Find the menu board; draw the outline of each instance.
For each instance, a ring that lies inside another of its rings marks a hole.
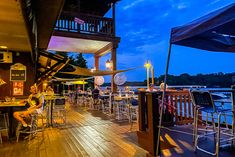
[[[11,70],[11,81],[25,81],[26,79],[26,71],[24,70]]]
[[[10,81],[26,81],[26,66],[24,66],[24,65],[20,63],[15,63],[17,64],[12,65],[10,69]]]
[[[24,87],[24,82],[20,81],[15,82],[14,80],[13,85],[13,95],[23,95]]]

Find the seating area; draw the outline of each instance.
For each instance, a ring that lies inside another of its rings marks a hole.
[[[34,152],[39,156],[49,156],[53,155],[62,156],[73,156],[76,154],[83,156],[110,156],[118,152],[118,156],[145,156],[147,152],[143,149],[135,131],[139,131],[138,117],[138,101],[135,99],[120,99],[119,95],[112,95],[110,100],[112,100],[111,106],[113,106],[111,115],[107,112],[103,112],[102,106],[108,107],[109,104],[102,105],[103,100],[99,99],[101,109],[95,109],[87,105],[75,105],[67,98],[62,97],[46,98],[47,103],[44,109],[46,116],[46,120],[41,121],[42,115],[32,115],[31,124],[31,129],[26,131],[24,130],[17,130],[15,139],[8,140],[4,136],[1,146],[0,153],[4,156],[25,156],[20,151],[26,146],[25,154],[29,155]],[[161,134],[160,144],[162,156],[194,156],[192,157],[217,155],[233,156],[234,151],[233,146],[220,148],[218,144],[231,144],[232,138],[228,134],[227,127],[219,128],[218,122],[215,117],[215,124],[204,121],[203,124],[208,124],[199,127],[200,120],[196,123],[185,125],[177,125],[169,127],[163,127]],[[223,110],[213,110],[213,103],[211,98],[209,92],[195,91],[191,91],[191,95],[193,103],[200,112],[206,108],[216,114]],[[56,114],[61,112],[66,114],[62,118]],[[208,108],[199,105],[209,105],[210,109]],[[224,138],[229,139],[229,142],[223,140]],[[205,153],[204,149],[212,153]],[[198,119],[196,113],[194,119]],[[42,131],[39,127],[44,126]]]
[[[77,94],[76,98],[76,93],[72,93],[68,95],[67,94],[67,98],[73,105],[73,107],[85,107],[86,109],[93,110],[101,111],[102,113],[107,115],[119,121],[128,121],[130,122],[137,119],[136,113],[138,112],[138,101],[136,97],[135,98],[133,94],[128,95],[112,94],[112,93],[105,95],[94,95],[96,96],[89,94]],[[134,104],[131,102],[135,102]]]
[[[0,150],[1,157],[5,157],[9,156],[16,157],[28,156],[32,155],[49,157],[50,156],[56,156],[60,157],[65,156],[71,157],[76,156],[118,156],[125,156],[129,157],[134,156],[145,156],[146,152],[145,150],[138,146],[135,132],[137,128],[137,124],[135,122],[132,131],[130,131],[130,125],[128,121],[121,122],[113,121],[107,115],[102,113],[102,110],[99,111],[95,110],[88,110],[84,107],[74,108],[73,104],[66,103],[66,105],[71,106],[69,109],[67,107],[67,121],[66,125],[61,126],[57,127],[56,125],[53,127],[46,127],[44,131],[44,137],[40,132],[30,140],[21,138],[17,144],[15,140],[11,141],[4,141],[0,148],[5,148]]]

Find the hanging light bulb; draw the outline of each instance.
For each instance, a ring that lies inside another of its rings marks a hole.
[[[112,61],[111,60],[107,60],[105,64],[106,68],[108,69],[112,69]]]

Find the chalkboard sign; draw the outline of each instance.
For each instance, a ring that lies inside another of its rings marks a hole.
[[[12,81],[26,81],[26,70],[11,70],[11,78],[10,76],[11,80]]]
[[[12,65],[10,69],[10,81],[26,81],[26,66],[25,66],[20,63],[15,63],[17,64]]]

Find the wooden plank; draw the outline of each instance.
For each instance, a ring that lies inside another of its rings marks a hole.
[[[179,120],[178,107],[178,95],[175,95],[174,99],[175,103],[174,101],[175,105],[175,119],[177,125]]]
[[[184,109],[184,119],[186,124],[188,123],[187,116],[187,112],[188,114],[187,108],[186,99],[187,99],[186,95],[183,95],[183,99]]]
[[[179,98],[180,102],[179,100],[180,105],[179,103],[180,107],[180,121],[183,121],[182,106],[182,95],[180,95]]]
[[[192,108],[191,98],[189,94],[187,97],[188,98],[187,101],[188,105],[189,119],[190,123],[192,123],[193,116],[192,112],[193,106]]]

